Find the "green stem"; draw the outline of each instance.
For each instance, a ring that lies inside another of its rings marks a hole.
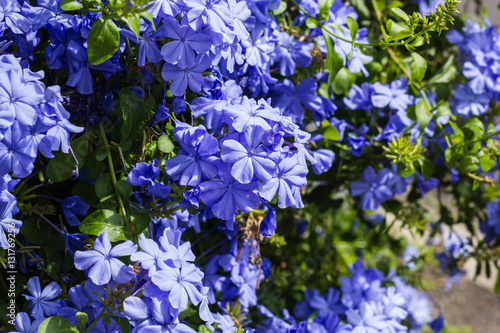
[[[107,160],[108,158],[108,163],[112,180],[120,210],[120,214],[123,218],[126,224],[128,221],[127,214],[122,200],[119,193],[117,185],[117,181],[110,149],[110,145],[109,144],[102,124],[99,124],[99,129],[105,146],[108,151]]]

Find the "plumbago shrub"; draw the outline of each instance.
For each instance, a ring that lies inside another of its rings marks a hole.
[[[493,274],[498,270],[500,225],[500,188],[498,184],[498,126],[500,82],[500,40],[497,28],[486,19],[476,24],[457,15],[457,1],[433,2],[310,0],[225,0],[49,1],[3,0],[0,4],[0,234],[2,275],[1,330],[5,332],[323,332],[439,332],[446,329],[439,305],[425,294],[421,273],[424,261],[434,262],[448,273],[447,290],[463,278],[465,260],[477,260],[477,273]],[[393,232],[395,228],[429,238],[428,246],[421,250]],[[456,232],[459,224],[466,225],[467,234]]]

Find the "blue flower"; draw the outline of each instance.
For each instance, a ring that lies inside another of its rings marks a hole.
[[[280,156],[279,152],[266,150],[261,144],[266,133],[261,127],[253,126],[247,128],[239,141],[233,139],[229,139],[224,140],[221,146],[221,157],[224,162],[231,163],[231,175],[238,181],[243,184],[248,184],[256,177],[261,180],[269,180],[277,169],[277,162]]]
[[[202,175],[208,178],[212,178],[216,176],[218,171],[217,167],[220,160],[216,155],[219,151],[218,142],[216,138],[208,134],[206,130],[202,125],[195,127],[191,127],[187,130],[180,130],[175,133],[178,142],[181,147],[180,153],[165,162],[166,171],[169,176],[181,175],[179,182],[182,185],[196,186],[202,181]]]
[[[14,68],[2,73],[0,77],[0,128],[6,128],[12,125],[16,119],[21,125],[34,125],[37,119],[38,105],[40,105],[44,97],[43,91],[41,91],[40,86],[35,84],[28,84],[24,81],[20,67]]]
[[[135,272],[115,257],[129,256],[137,251],[137,246],[130,241],[126,241],[112,248],[108,235],[105,231],[94,242],[93,250],[76,252],[74,258],[75,267],[79,270],[88,270],[88,277],[97,285],[103,285],[108,283],[112,278],[119,283],[126,283],[135,277]]]
[[[361,201],[361,208],[365,210],[373,210],[379,207],[381,203],[382,203],[393,197],[393,194],[389,185],[390,177],[390,173],[388,169],[382,169],[377,175],[371,165],[365,169],[361,175],[361,181],[354,181],[351,185],[351,194],[353,197],[362,196]]]
[[[359,310],[350,309],[346,311],[347,320],[353,327],[353,332],[358,333],[371,333],[384,332],[387,327],[386,318],[384,315],[376,314],[374,304],[366,302],[364,302],[360,305]]]
[[[245,213],[249,212],[258,206],[260,201],[258,196],[253,192],[258,186],[258,182],[251,182],[247,184],[242,184],[235,180],[230,180],[232,178],[227,170],[221,170],[221,180],[216,180],[204,182],[199,185],[200,189],[200,199],[208,206],[212,209],[213,214],[217,217],[226,221],[228,228],[232,230],[232,223],[234,220],[234,215],[238,213],[238,209]]]
[[[344,97],[343,101],[347,107],[353,110],[360,109],[367,111],[371,110],[372,106],[372,102],[371,97],[373,92],[373,88],[371,84],[367,82],[362,82],[361,86],[355,85],[350,89],[348,97],[350,98]]]
[[[31,311],[30,315],[36,319],[50,316],[55,315],[61,306],[60,304],[50,301],[57,297],[61,292],[61,288],[56,282],[52,282],[46,286],[43,290],[41,289],[39,277],[35,276],[30,278],[27,284],[27,288],[31,295],[27,295],[23,294],[26,299],[31,301],[30,304]]]
[[[228,115],[233,120],[229,122],[234,129],[239,132],[243,132],[250,126],[257,126],[267,130],[271,129],[270,121],[279,121],[281,116],[279,109],[273,108],[264,100],[260,100],[257,102],[253,99],[249,99],[245,96],[239,100],[227,105],[224,109],[224,114]]]
[[[318,87],[314,78],[309,77],[302,81],[296,89],[294,85],[291,81],[287,79],[273,87],[275,93],[279,93],[279,95],[275,101],[275,105],[281,109],[284,115],[290,116],[295,122],[302,123],[304,116],[304,106],[313,111],[318,110],[322,107],[322,99],[314,94]]]
[[[77,196],[73,196],[71,197],[67,197],[63,202],[63,210],[66,220],[70,226],[75,226],[80,225],[80,221],[76,215],[84,216],[87,212],[90,206],[82,199]]]
[[[28,143],[28,132],[26,127],[24,127],[17,122],[14,122],[5,132],[3,138],[0,142],[0,177],[12,171],[16,177],[26,177],[31,173],[34,167],[33,163],[36,157],[36,150],[33,151]]]
[[[197,55],[193,65],[182,67],[178,65],[174,65],[167,63],[164,64],[162,71],[162,76],[165,81],[172,81],[170,88],[171,91],[174,96],[183,96],[188,86],[192,91],[197,92],[201,89],[203,82],[203,77],[202,72],[206,70],[210,65],[210,59],[204,55]]]
[[[195,65],[195,59],[196,53],[200,54],[204,54],[209,51],[212,44],[210,35],[194,31],[188,26],[181,26],[175,17],[168,17],[162,21],[164,23],[160,29],[166,37],[172,38],[173,40],[164,45],[161,50],[161,54],[166,62],[170,64],[177,65],[182,68],[191,67]]]
[[[19,312],[21,313],[18,313],[15,319],[15,327],[17,331],[17,332],[14,333],[37,333],[39,325],[47,318],[43,317],[37,319],[32,322],[28,314],[24,312]],[[15,332],[11,332],[9,333],[13,333]]]
[[[285,32],[280,32],[278,36],[279,40],[279,43],[275,50],[275,62],[279,62],[279,71],[282,76],[289,76],[294,74],[296,70],[296,64],[303,67],[306,67],[310,65],[312,61],[312,57],[310,53],[313,44],[304,42],[294,41],[294,37],[289,35]]]
[[[271,179],[262,182],[259,188],[259,195],[268,201],[271,201],[278,192],[278,206],[281,208],[292,207],[297,209],[300,205],[295,195],[296,190],[299,190],[301,187],[306,185],[306,176],[308,172],[307,168],[299,163],[296,154],[290,156],[286,156],[279,162],[277,170],[273,175]]]
[[[477,94],[468,86],[459,86],[454,90],[453,98],[455,102],[454,106],[454,110],[458,113],[467,116],[479,116],[487,112],[488,105],[491,99],[490,94],[486,93],[481,94]]]
[[[432,329],[433,333],[439,333],[443,330],[445,326],[443,317],[440,315],[432,321],[428,323],[428,326]]]
[[[21,13],[21,6],[17,0],[3,0],[0,4],[0,22],[4,21],[14,34],[22,34],[29,31],[31,25],[31,21]]]
[[[168,298],[171,305],[176,309],[185,309],[188,305],[188,301],[191,301],[194,305],[198,305],[201,301],[203,297],[198,289],[201,285],[203,274],[194,264],[188,264],[179,268],[165,267],[161,270],[155,272],[152,277],[152,282],[162,290],[170,292]]]
[[[385,85],[377,82],[373,85],[373,93],[371,96],[372,105],[378,108],[383,108],[388,106],[392,109],[399,111],[406,111],[407,107],[413,103],[413,97],[406,93],[407,89],[407,82],[405,78],[401,78],[394,81],[389,85]]]

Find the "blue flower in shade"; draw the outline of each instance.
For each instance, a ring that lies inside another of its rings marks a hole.
[[[208,134],[203,126],[197,126],[188,130],[176,131],[175,136],[182,149],[179,154],[168,160],[165,163],[167,174],[172,177],[177,175],[181,175],[179,182],[182,185],[196,186],[200,183],[203,175],[208,178],[216,177],[218,169],[217,167],[220,160],[216,155],[219,151],[218,142],[216,138]],[[191,131],[194,131],[195,135],[191,136]]]
[[[383,108],[389,106],[389,108],[399,111],[406,111],[407,107],[413,103],[413,97],[406,93],[407,89],[407,82],[405,78],[401,78],[392,82],[388,85],[380,84],[382,83],[376,82],[373,86],[373,92],[371,96],[372,105],[378,108]]]
[[[64,22],[60,22],[57,24],[50,24],[46,26],[49,33],[50,39],[50,44],[45,48],[44,54],[47,60],[47,66],[51,69],[58,69],[67,67],[66,54],[69,43],[72,40],[81,38],[80,32],[76,29],[68,24]]]
[[[274,88],[274,92],[279,94],[275,101],[275,106],[279,107],[283,112],[283,114],[291,117],[295,122],[302,123],[304,116],[304,106],[311,110],[319,110],[322,106],[322,101],[320,97],[315,95],[315,91],[318,89],[317,84],[314,78],[306,78],[301,82],[297,88],[294,85],[290,80],[286,79],[281,83],[277,84]]]
[[[3,138],[0,142],[0,177],[12,171],[16,177],[26,177],[31,173],[34,167],[33,163],[37,155],[37,150],[33,151],[28,143],[28,139],[27,138],[29,135],[26,127],[24,127],[17,122],[15,122],[10,127],[5,130]]]
[[[389,184],[390,178],[390,171],[387,169],[383,169],[377,174],[371,166],[370,166],[365,169],[361,175],[361,181],[354,181],[351,185],[351,194],[353,197],[362,196],[361,201],[361,208],[365,210],[373,210],[379,207],[381,203],[386,201],[393,197],[393,193],[390,188]]]
[[[121,261],[115,258],[125,256],[129,256],[137,251],[137,246],[130,241],[126,241],[117,245],[112,248],[108,235],[105,231],[94,242],[93,250],[85,251],[77,251],[74,257],[75,267],[79,270],[88,270],[88,277],[97,285],[103,285],[108,283],[112,278],[119,283],[126,283],[136,276],[134,271],[127,266]]]
[[[326,331],[326,333],[353,333],[351,324],[343,324],[338,317],[338,315],[333,311],[326,312],[328,313],[317,315],[313,320],[313,321],[322,325]]]
[[[486,204],[487,214],[488,212],[486,221],[482,221],[480,225],[480,229],[485,235],[484,241],[488,243],[500,236],[500,202],[496,201],[494,202],[490,202]]]
[[[364,145],[365,146],[370,144],[370,142],[363,136],[358,136],[352,133],[349,133],[347,138],[350,148],[352,148],[348,151],[353,155],[357,157],[360,157],[363,152]]]
[[[269,180],[277,169],[277,162],[280,156],[279,152],[266,150],[261,144],[266,132],[260,127],[253,126],[247,128],[240,140],[228,139],[223,142],[221,146],[221,157],[224,162],[232,164],[231,169],[231,175],[238,181],[243,184],[248,184],[256,177],[261,180]]]
[[[259,189],[259,195],[268,201],[271,201],[278,192],[278,206],[281,208],[291,207],[296,208],[300,205],[295,195],[296,190],[307,184],[306,176],[308,172],[307,167],[298,163],[297,154],[289,156],[286,156],[280,161],[276,172],[271,179],[262,182]]]
[[[275,62],[279,62],[279,71],[282,76],[289,76],[294,74],[296,70],[296,65],[306,67],[310,65],[312,61],[312,57],[310,53],[313,44],[304,42],[294,41],[294,37],[289,35],[285,32],[280,32],[278,36],[279,40],[279,44],[275,49]]]
[[[173,39],[162,47],[161,52],[164,59],[167,63],[177,65],[182,68],[194,66],[196,54],[204,54],[208,52],[212,44],[210,35],[203,33],[197,32],[185,25],[181,26],[178,21],[178,20],[173,17],[168,17],[163,20],[163,24],[160,30],[163,30],[163,35]]]
[[[50,316],[55,315],[62,305],[51,301],[57,297],[61,292],[61,288],[56,282],[52,282],[46,286],[42,291],[41,287],[39,277],[35,276],[35,277],[30,278],[27,284],[27,289],[31,295],[27,295],[23,294],[26,299],[31,301],[30,304],[31,311],[30,314],[33,318],[37,319]]]
[[[259,230],[262,236],[267,237],[269,237],[273,235],[277,227],[277,217],[276,210],[271,206],[264,201],[263,200],[263,205],[267,207],[268,210],[266,215],[259,225]]]
[[[85,241],[90,237],[85,234],[79,233],[65,233],[63,235],[68,253],[73,257],[75,253],[76,250],[80,250],[84,248],[85,244]]]
[[[234,220],[234,215],[238,213],[238,209],[243,212],[246,213],[254,209],[259,205],[260,199],[253,191],[258,187],[258,182],[254,181],[247,184],[242,184],[237,181],[232,179],[228,170],[222,170],[218,173],[221,175],[221,180],[217,180],[204,182],[199,185],[200,191],[200,198],[206,205],[210,207],[214,216],[227,221],[228,228],[232,231],[232,224]]]
[[[201,284],[204,273],[193,264],[185,265],[180,268],[165,267],[161,270],[154,273],[152,277],[152,282],[162,290],[170,292],[168,298],[171,305],[176,309],[185,309],[188,305],[188,301],[191,301],[194,305],[198,305],[202,300],[203,297],[198,288]]]
[[[469,86],[460,86],[455,89],[453,96],[454,102],[454,109],[457,113],[462,114],[466,116],[472,116],[470,115],[478,116],[483,114],[487,112],[489,101],[490,103],[491,98],[490,94],[486,93],[481,94],[477,94],[472,91]]]
[[[426,193],[431,191],[436,188],[439,184],[439,180],[437,178],[431,177],[427,180],[425,180],[425,178],[419,174],[418,175],[418,180],[417,184],[420,191],[423,197],[425,197]]]
[[[162,76],[165,81],[172,81],[170,88],[171,91],[174,96],[183,96],[188,86],[192,91],[196,92],[200,91],[203,84],[203,77],[202,72],[206,70],[210,65],[210,59],[204,55],[196,56],[194,64],[190,66],[182,67],[175,65],[165,63],[162,70]]]
[[[127,180],[131,185],[136,186],[146,187],[149,185],[154,185],[155,184],[154,180],[160,175],[160,168],[156,166],[159,164],[157,159],[153,159],[152,163],[148,163],[142,162],[136,164],[127,177]]]
[[[154,30],[152,25],[144,21],[141,25],[141,31],[138,40],[136,34],[129,30],[122,30],[121,33],[125,35],[128,39],[139,44],[138,58],[137,63],[138,66],[143,67],[146,65],[146,60],[151,63],[157,63],[163,59],[162,55],[158,47],[157,43],[155,39],[161,37],[166,37],[164,30],[160,29]]]
[[[95,69],[101,72],[104,76],[107,79],[116,72],[116,68],[112,61],[108,60],[98,65],[94,65],[90,64],[87,54],[87,49],[81,41],[71,40],[68,44],[66,52],[69,72],[67,83],[68,86],[76,87],[77,91],[81,94],[92,94],[94,91],[93,78],[90,69]]]
[[[88,212],[89,206],[85,201],[77,196],[73,196],[71,197],[67,197],[63,202],[63,210],[66,220],[70,226],[75,226],[80,225],[80,221],[76,215],[83,216]]]
[[[428,323],[428,326],[432,329],[433,333],[439,333],[443,330],[445,326],[443,317],[440,315],[432,321]]]

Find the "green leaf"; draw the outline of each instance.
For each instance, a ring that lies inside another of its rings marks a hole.
[[[88,321],[88,314],[84,312],[77,312],[76,314],[76,318],[78,323],[79,329],[83,331],[84,330],[86,325]]]
[[[60,182],[69,179],[76,166],[75,159],[71,153],[66,154],[62,152],[54,153],[55,157],[49,161],[46,169],[47,175],[52,182]],[[91,136],[91,132],[85,132],[83,135],[71,141],[71,146],[77,160],[80,168],[85,164],[88,152],[88,144]]]
[[[112,179],[111,174],[107,173],[98,178],[95,184],[95,192],[98,198],[101,199],[107,196],[113,195],[114,193],[114,187]]]
[[[334,82],[335,76],[340,69],[341,69],[343,65],[343,61],[341,56],[334,50],[334,43],[330,37],[327,29],[323,27],[322,32],[325,43],[327,47],[327,56],[325,64],[325,68],[328,69],[329,74],[328,79],[328,84],[330,85]]]
[[[122,217],[114,211],[104,209],[102,210],[98,210],[91,214],[83,220],[80,226],[80,231],[86,234],[99,236],[99,235],[107,231],[110,241],[113,242],[124,240],[128,240],[124,233],[123,226],[124,222]]]
[[[412,51],[411,56],[411,77],[413,82],[418,83],[422,82],[423,79],[425,75],[427,68],[427,61],[421,56],[417,53]]]
[[[78,10],[84,7],[83,6],[83,5],[75,0],[63,0],[60,5],[62,10],[69,11]]]
[[[460,161],[459,170],[460,172],[465,173],[473,172],[477,170],[478,170],[480,163],[478,158],[474,156],[470,157],[466,157]]]
[[[184,319],[192,316],[197,313],[197,311],[189,307],[185,308],[180,311],[178,316],[179,320],[184,320]]]
[[[398,174],[402,177],[408,177],[412,175],[417,171],[413,168],[408,167],[402,164],[398,164],[397,166],[397,170]]]
[[[122,333],[129,333],[130,331],[130,323],[126,318],[117,316],[115,315],[111,315],[110,318],[114,320],[118,325],[119,326]]]
[[[75,325],[74,325],[66,319],[60,316],[51,316],[42,322],[38,328],[38,333],[78,333],[79,331]]]
[[[474,133],[475,139],[481,139],[484,133],[484,125],[482,121],[477,118],[470,118],[465,124],[463,127],[468,129]]]
[[[125,180],[118,180],[117,183],[117,189],[120,195],[125,199],[127,199],[132,194],[133,190],[133,186]]]
[[[349,16],[348,16],[346,20],[348,26],[350,30],[350,34],[353,42],[356,40],[356,36],[359,28],[358,24],[356,20]]]
[[[287,8],[287,2],[285,1],[281,1],[279,8],[270,12],[275,16],[279,15],[283,13],[284,13]]]
[[[434,117],[428,108],[427,104],[423,98],[418,101],[416,106],[415,109],[415,113],[416,117],[420,124],[421,130],[423,130],[432,119]]]
[[[111,19],[101,18],[94,22],[88,36],[88,57],[91,64],[97,65],[103,63],[115,54],[119,47],[120,35],[119,31],[115,23]]]
[[[54,262],[51,262],[46,266],[46,270],[49,276],[53,279],[57,281],[60,277],[60,267],[58,263]]]
[[[392,8],[391,10],[394,14],[402,19],[407,23],[409,23],[410,19],[410,17],[404,11],[399,8]]]
[[[412,35],[408,25],[405,23],[397,23],[389,19],[386,24],[387,29],[389,32],[389,36],[392,37],[388,40],[396,40],[403,39]]]
[[[449,56],[446,62],[441,68],[428,82],[429,84],[448,83],[455,78],[457,70],[455,66],[453,65],[454,57],[453,55]]]
[[[328,20],[329,15],[329,11],[332,6],[334,2],[334,0],[318,0],[320,15],[326,20]]]
[[[136,42],[139,38],[140,30],[140,17],[136,14],[131,14],[133,15],[121,17],[123,18],[122,19],[127,25],[130,29],[132,31],[136,34],[137,39]]]
[[[151,222],[151,217],[146,213],[135,211],[134,210],[131,214],[130,219],[133,225],[134,225],[135,233],[137,235],[141,234],[150,224]]]
[[[137,138],[142,137],[140,133],[141,133],[142,122],[145,117],[145,113],[144,104],[143,100],[140,98],[128,88],[122,88],[119,95],[120,103],[122,109],[123,119],[123,123],[121,129],[122,139],[122,143],[126,142],[130,138],[134,139]],[[129,150],[122,146],[123,151]]]
[[[96,154],[96,160],[98,161],[102,161],[107,158],[108,154],[109,156],[109,151],[105,146],[101,146],[97,149]]]
[[[435,165],[434,164],[431,160],[427,159],[423,159],[420,164],[421,169],[421,173],[425,180],[427,181],[433,174],[435,169]]]
[[[157,142],[159,150],[164,153],[171,153],[174,149],[174,145],[170,139],[167,135],[164,135],[160,136]]]
[[[479,158],[481,168],[483,172],[487,172],[491,170],[494,165],[495,160],[493,159],[488,155],[485,155]]]
[[[318,26],[318,22],[317,20],[312,18],[308,18],[305,23],[306,23],[306,25],[309,29],[313,29],[317,27]]]
[[[350,89],[354,83],[356,76],[349,71],[346,67],[342,67],[337,73],[332,84],[332,88],[335,94],[342,95],[347,95]]]
[[[213,333],[213,331],[209,329],[206,325],[201,325],[198,327],[198,331],[201,333]]]
[[[339,140],[340,136],[338,131],[336,127],[332,126],[327,126],[323,134],[325,140],[335,141]]]

